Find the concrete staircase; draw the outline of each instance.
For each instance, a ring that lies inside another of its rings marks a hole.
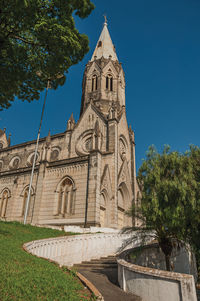
[[[110,256],[106,257],[102,257],[99,259],[93,259],[90,261],[83,261],[82,263],[73,265],[74,268],[78,270],[82,270],[101,269],[117,269],[117,264],[116,257],[114,256]]]
[[[142,301],[141,298],[132,294],[128,294],[122,290],[120,288],[118,284],[118,273],[116,257],[114,256],[109,256],[107,257],[102,257],[99,259],[94,259],[90,261],[85,261],[79,264],[75,264],[73,267],[80,273],[85,277],[92,283],[93,283],[103,296],[105,301]]]

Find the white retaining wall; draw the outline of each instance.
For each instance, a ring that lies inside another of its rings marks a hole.
[[[83,261],[88,261],[92,259],[97,259],[101,257],[116,254],[128,238],[131,236],[127,234],[108,234],[100,233],[98,234],[89,234],[70,236],[59,237],[40,240],[33,241],[28,243],[24,244],[24,248],[29,252],[34,255],[52,260],[56,262],[61,265],[71,266],[74,264],[80,263]],[[136,241],[132,243],[131,247],[139,246]]]
[[[129,263],[125,260],[128,250],[123,252],[117,260],[118,266],[118,281],[122,289],[127,292],[133,293],[141,297],[143,301],[197,301],[196,291],[195,286],[194,279],[192,275],[170,272],[152,268],[145,267]]]

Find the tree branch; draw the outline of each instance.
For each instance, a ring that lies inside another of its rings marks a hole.
[[[34,42],[30,40],[26,40],[25,38],[15,35],[12,35],[12,34],[8,37],[13,38],[19,40],[27,44],[35,46],[44,46],[44,45],[37,43]]]

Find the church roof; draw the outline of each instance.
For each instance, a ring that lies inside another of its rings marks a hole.
[[[103,29],[100,36],[93,54],[91,60],[92,61],[96,60],[94,59],[99,59],[102,57],[106,58],[108,59],[110,55],[111,57],[111,59],[114,60],[118,60],[114,45],[113,45],[107,26],[107,21],[105,20]]]

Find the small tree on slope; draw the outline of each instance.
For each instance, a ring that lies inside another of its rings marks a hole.
[[[154,230],[155,235],[161,249],[165,256],[166,266],[167,270],[171,270],[170,258],[172,253],[174,241],[183,241],[188,242],[188,225],[197,207],[196,195],[199,185],[195,179],[193,171],[193,167],[188,153],[184,154],[181,154],[177,152],[170,152],[170,149],[167,145],[161,155],[156,150],[154,146],[150,146],[147,155],[147,156],[139,170],[138,175],[138,181],[141,187],[141,193],[142,193],[140,206],[132,208],[131,213],[133,216],[141,220],[143,231],[150,230]]]

